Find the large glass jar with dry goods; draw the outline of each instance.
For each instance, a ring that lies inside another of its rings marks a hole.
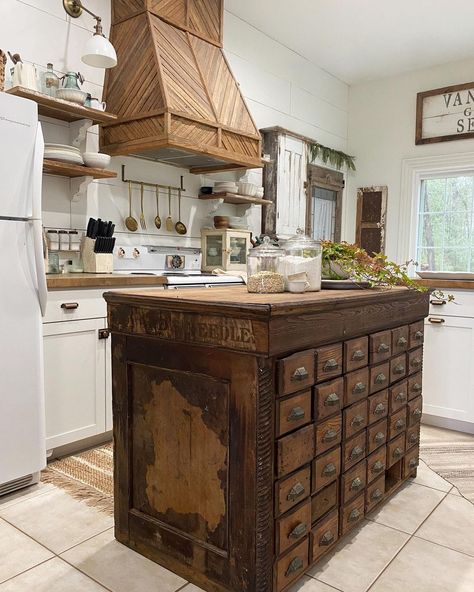
[[[282,259],[286,253],[283,250],[271,244],[270,238],[265,236],[261,245],[250,250],[247,263],[247,286],[248,292],[255,293],[281,293],[285,291],[285,279],[280,269]]]
[[[291,290],[292,285],[304,282],[305,291],[317,291],[321,290],[322,249],[319,242],[306,235],[303,230],[298,229],[297,234],[286,241],[283,246],[285,254],[282,260],[280,269],[285,277],[285,281],[286,289]]]

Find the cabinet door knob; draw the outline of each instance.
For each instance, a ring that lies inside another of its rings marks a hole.
[[[324,467],[322,472],[323,476],[331,476],[335,475],[337,471],[336,467],[334,463],[329,463]]]
[[[356,446],[351,452],[350,456],[350,460],[353,460],[359,457],[364,453],[364,449],[359,446]]]
[[[373,473],[378,473],[385,469],[385,466],[383,462],[379,460],[375,462],[371,469]]]
[[[420,392],[422,389],[422,385],[418,383],[415,383],[412,388],[413,391],[416,392]]]
[[[329,529],[321,538],[319,542],[320,547],[321,546],[329,546],[334,540],[334,535]]]
[[[407,399],[407,395],[403,392],[401,392],[396,395],[395,400],[398,401],[402,402],[406,400]]]
[[[365,419],[363,416],[359,415],[356,415],[351,421],[350,425],[353,427],[357,427],[362,425],[365,423]]]
[[[401,449],[398,446],[393,452],[393,457],[397,458],[401,457],[403,453]]]
[[[323,367],[323,370],[326,371],[332,371],[336,370],[339,366],[339,364],[337,360],[335,359],[329,359],[325,364]]]
[[[398,420],[397,420],[394,426],[397,431],[399,431],[405,428],[405,425],[406,423],[404,419],[400,419]]]
[[[359,394],[364,393],[366,389],[366,385],[362,382],[359,382],[354,385],[353,390],[352,389],[353,394]]]
[[[390,351],[390,347],[388,344],[382,343],[381,343],[378,348],[377,352],[380,353],[386,353]]]
[[[418,408],[417,408],[413,410],[412,414],[415,418],[419,418],[422,414],[422,410]]]
[[[383,432],[379,432],[375,435],[374,439],[377,444],[382,444],[385,440],[386,437],[384,433]]]
[[[412,444],[414,444],[418,442],[418,437],[416,433],[411,433],[410,435],[409,442]]]
[[[394,374],[400,375],[405,373],[405,366],[401,364],[398,364],[394,369]]]
[[[376,376],[375,381],[375,383],[377,384],[381,384],[387,381],[386,377],[384,373],[380,373]]]
[[[408,342],[406,338],[402,336],[402,337],[399,338],[397,342],[397,345],[401,347],[404,347]]]
[[[294,381],[299,382],[308,379],[309,375],[308,370],[304,367],[299,367],[301,368],[297,368],[291,377],[291,380]]]
[[[414,336],[416,340],[421,340],[423,337],[423,332],[419,330],[417,331],[416,332]]]
[[[106,339],[108,339],[110,336],[110,330],[108,329],[99,329],[98,332],[98,336],[99,340]]]
[[[376,415],[381,415],[385,413],[386,409],[385,405],[382,403],[378,403],[380,404],[377,404],[373,412]]]
[[[412,458],[409,462],[409,468],[412,469],[418,466],[418,462],[416,458]]]
[[[352,361],[361,361],[365,359],[365,354],[363,350],[355,350],[352,356]]]
[[[305,493],[305,489],[301,482],[298,482],[291,488],[287,496],[287,501],[293,501]]]
[[[305,523],[301,522],[289,533],[288,538],[291,539],[297,539],[301,537],[305,534],[306,534],[307,529],[307,525]]]
[[[362,480],[358,477],[357,478],[353,480],[350,486],[350,490],[353,490],[358,491],[363,485],[363,484]]]
[[[285,573],[285,577],[289,577],[292,574],[302,569],[304,565],[303,559],[299,557],[295,557],[290,563]]]
[[[421,358],[413,358],[411,361],[411,365],[414,367],[418,367],[421,366],[422,362]]]
[[[383,495],[382,491],[378,488],[376,490],[372,492],[371,497],[373,500],[377,500],[380,499]]]
[[[305,411],[302,407],[296,406],[290,412],[287,418],[287,422],[294,422],[302,420],[305,416]]]
[[[335,430],[328,430],[324,435],[322,439],[324,443],[325,442],[331,442],[337,439],[338,437],[338,432]]]
[[[361,515],[360,511],[357,509],[355,509],[349,514],[348,521],[353,522],[358,520]]]
[[[324,406],[334,406],[338,404],[340,400],[340,399],[337,393],[330,393],[324,402]]]
[[[61,304],[61,308],[64,310],[75,310],[79,308],[79,303],[75,302],[71,302],[69,303],[63,303]]]

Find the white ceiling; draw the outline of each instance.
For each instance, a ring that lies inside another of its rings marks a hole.
[[[351,84],[474,57],[474,0],[225,0],[226,10],[241,18],[345,82]]]

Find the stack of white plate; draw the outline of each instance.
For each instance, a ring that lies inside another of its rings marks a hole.
[[[223,181],[225,182],[216,182],[214,188],[214,193],[237,193],[238,190],[237,185],[235,182],[227,181]]]
[[[54,160],[80,165],[84,165],[84,162],[81,153],[79,149],[75,147],[67,145],[59,144],[46,143],[45,145],[44,158]]]

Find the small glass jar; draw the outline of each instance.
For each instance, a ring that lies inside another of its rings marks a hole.
[[[72,251],[80,251],[80,239],[79,234],[77,230],[72,230],[68,232],[69,236],[69,250]]]
[[[285,291],[285,280],[280,270],[281,261],[285,254],[283,250],[271,244],[270,237],[264,236],[262,245],[249,250],[247,265],[247,288],[249,293],[281,293]]]
[[[60,85],[60,80],[58,76],[54,72],[53,68],[53,64],[49,63],[47,65],[47,70],[41,74],[41,92],[44,94],[52,97],[56,97],[56,92]]]
[[[298,229],[296,235],[287,240],[283,246],[286,255],[282,259],[280,271],[284,274],[286,285],[286,289],[290,291],[298,291],[292,289],[296,284],[305,281],[305,291],[321,291],[322,248],[319,242],[304,234],[304,230]]]
[[[65,230],[60,230],[58,231],[59,243],[59,250],[62,251],[68,251],[70,250],[69,237],[69,232]]]

